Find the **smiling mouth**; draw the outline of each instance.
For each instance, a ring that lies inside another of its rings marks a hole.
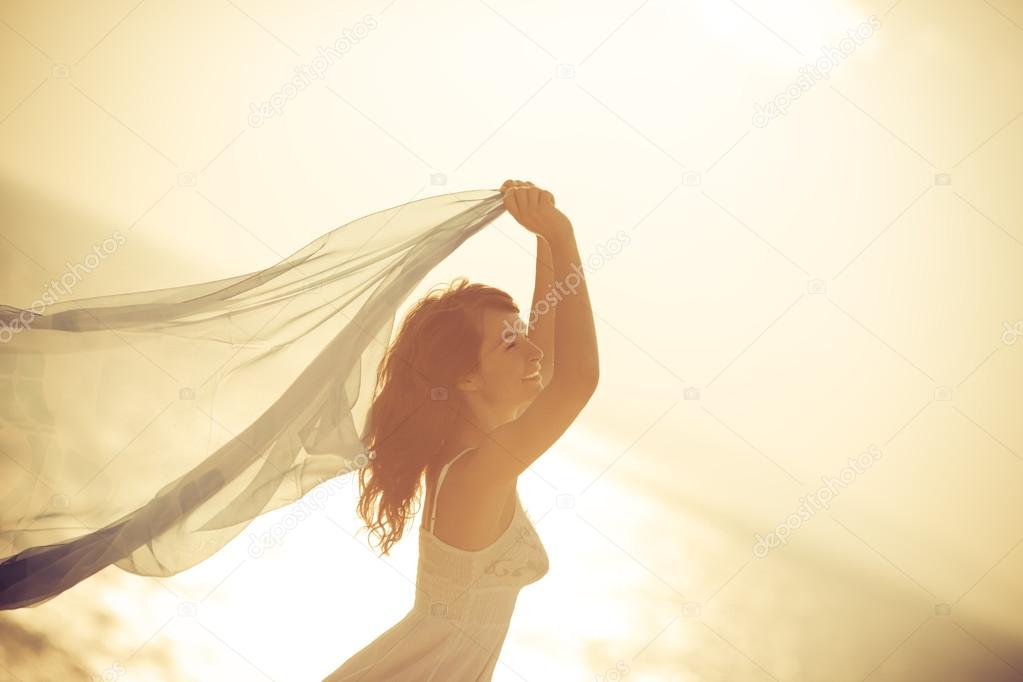
[[[522,378],[523,381],[539,379],[540,378],[540,374],[541,373],[537,372],[535,373]]]

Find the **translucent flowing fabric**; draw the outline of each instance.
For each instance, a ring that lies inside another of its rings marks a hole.
[[[0,304],[0,609],[39,605],[111,564],[138,575],[169,576],[191,567],[221,549],[256,516],[296,501],[325,480],[357,471],[372,456],[361,441],[380,363],[390,341],[396,311],[433,267],[505,210],[499,190],[475,190],[418,200],[360,218],[325,234],[268,269],[225,279],[165,289],[66,301],[35,312]]]

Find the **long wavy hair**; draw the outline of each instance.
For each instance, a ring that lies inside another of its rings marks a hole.
[[[429,464],[438,459],[450,435],[468,408],[455,384],[460,377],[479,368],[483,337],[483,311],[489,308],[520,313],[511,296],[502,290],[459,277],[446,286],[434,287],[409,310],[378,368],[376,393],[367,416],[367,426],[363,439],[372,456],[359,471],[360,494],[357,510],[372,535],[378,536],[382,555],[386,555],[403,534],[408,520],[418,512],[424,476]]]

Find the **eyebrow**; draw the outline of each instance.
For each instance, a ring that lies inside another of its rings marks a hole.
[[[498,349],[506,343],[503,337],[499,335],[499,340],[496,346],[495,345],[495,350]]]
[[[519,318],[514,326],[517,335],[521,327],[523,330],[523,332],[528,332],[527,324],[526,326]],[[495,350],[499,348],[505,344],[504,338],[499,333],[499,340],[497,344],[492,348]]]

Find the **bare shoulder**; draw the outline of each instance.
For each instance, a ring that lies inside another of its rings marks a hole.
[[[516,481],[507,484],[494,486],[491,481],[483,480],[467,460],[477,450],[473,449],[461,456],[450,465],[437,495],[437,479],[427,479],[427,500],[424,509],[424,524],[429,524],[428,520],[436,507],[436,516],[433,534],[442,541],[458,548],[472,551],[489,545],[507,525],[515,511],[513,506]]]
[[[497,480],[487,476],[486,468],[478,466],[478,458],[481,447],[475,447],[471,450],[466,452],[449,466],[441,489],[447,491],[440,494],[442,499],[456,497],[468,507],[484,512],[487,504],[497,498],[503,499],[504,495],[515,490],[517,479],[509,480]],[[442,501],[442,505],[452,503]]]

